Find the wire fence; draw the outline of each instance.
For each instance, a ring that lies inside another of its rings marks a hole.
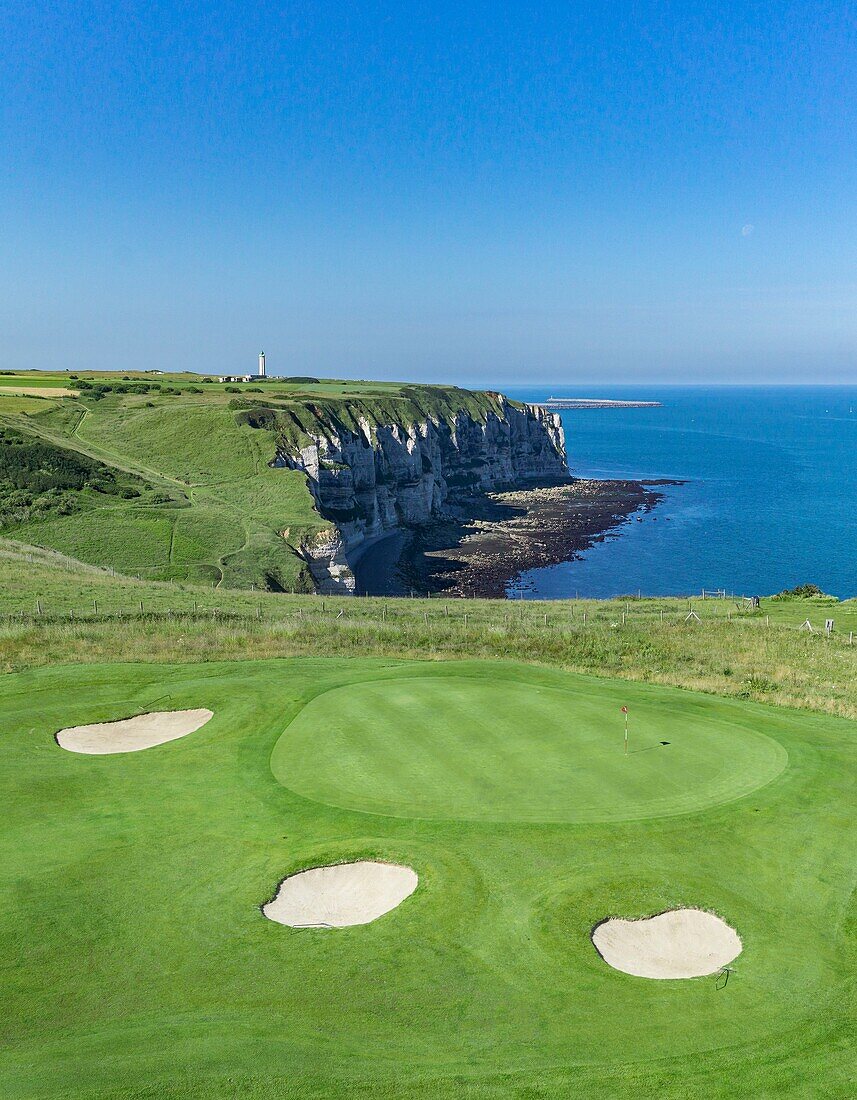
[[[434,597],[428,605],[418,598],[374,599],[368,607],[365,601],[344,597],[286,597],[285,604],[236,607],[206,606],[195,600],[183,607],[159,606],[150,598],[119,606],[94,599],[77,607],[52,607],[40,598],[32,608],[0,612],[0,624],[29,624],[121,622],[169,622],[182,619],[195,622],[240,623],[324,624],[328,627],[389,626],[416,626],[463,630],[480,629],[516,630],[522,628],[557,632],[631,628],[681,628],[691,631],[725,626],[804,631],[810,635],[854,645],[854,630],[835,632],[829,621],[814,627],[808,618],[800,626],[771,619],[770,615],[756,610],[727,609],[715,614],[691,602],[685,608],[655,609],[592,603],[582,605],[569,601],[564,607],[553,602],[549,610],[542,610],[535,601],[511,603],[505,600],[465,602]]]

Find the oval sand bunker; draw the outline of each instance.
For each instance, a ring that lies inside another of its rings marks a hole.
[[[197,730],[214,716],[209,709],[201,709],[167,712],[153,712],[118,721],[77,726],[61,730],[56,734],[56,740],[61,747],[73,752],[98,755],[139,751],[183,737]]]
[[[360,861],[351,863],[317,867],[290,876],[283,880],[275,898],[262,907],[263,914],[273,921],[293,927],[344,927],[369,923],[395,908],[415,891],[418,881],[418,875],[409,867],[370,861]]]
[[[597,926],[592,933],[592,940],[601,957],[613,968],[632,975],[656,979],[692,978],[713,974],[732,961],[742,950],[741,940],[735,931],[716,915],[697,909],[681,909],[638,920],[608,919]]]

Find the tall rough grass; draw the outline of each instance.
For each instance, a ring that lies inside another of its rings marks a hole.
[[[580,610],[543,611],[540,605],[522,607],[490,601],[357,601],[294,597],[273,618],[266,609],[176,611],[157,614],[119,613],[66,616],[5,616],[0,622],[0,665],[6,672],[55,663],[115,661],[175,662],[300,656],[377,656],[408,659],[499,658],[550,665],[581,672],[684,687],[700,691],[857,718],[857,648],[841,638],[806,633],[756,617],[741,619],[714,618],[687,624],[679,612],[661,622],[660,616],[627,615],[624,624],[614,605],[597,605],[584,622]]]

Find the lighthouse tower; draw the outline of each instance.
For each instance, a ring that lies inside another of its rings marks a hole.
[[[261,377],[266,377],[265,353],[260,351],[259,355],[258,376]]]

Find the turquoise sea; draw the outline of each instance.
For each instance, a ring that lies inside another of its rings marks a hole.
[[[640,522],[632,518],[577,560],[526,572],[509,590],[526,598],[601,597],[627,593],[684,594],[719,588],[742,594],[768,594],[809,581],[842,598],[857,595],[857,387],[785,387],[553,386],[506,389],[510,397],[539,402],[552,396],[660,400],[664,407],[652,409],[562,411],[571,472],[587,478],[680,479],[684,485],[664,488],[665,500]]]

